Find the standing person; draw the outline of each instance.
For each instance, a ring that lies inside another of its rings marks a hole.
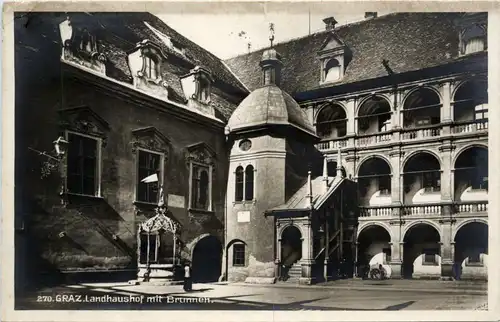
[[[186,262],[184,266],[184,290],[187,292],[192,290],[191,271],[191,267],[189,263],[190,262]]]

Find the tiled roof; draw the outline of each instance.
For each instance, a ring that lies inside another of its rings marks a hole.
[[[228,124],[230,131],[245,129],[249,127],[268,125],[292,125],[311,135],[315,136],[315,130],[308,120],[305,113],[294,99],[288,94],[275,85],[269,85],[259,88],[254,91],[244,99],[230,117]]]
[[[329,189],[325,191],[325,183],[322,176],[319,176],[311,180],[312,192],[313,198],[313,207],[316,208],[315,205],[326,197],[332,194],[340,184],[346,178],[338,177],[328,177]],[[309,196],[308,198],[309,190],[307,181],[285,204],[270,209],[266,212],[275,212],[295,210],[305,210],[309,209]]]
[[[182,89],[181,77],[189,73],[190,69],[198,65],[208,68],[216,80],[214,86],[221,90],[212,90],[212,99],[216,113],[227,120],[239,102],[248,92],[245,87],[225,64],[217,57],[181,35],[167,25],[157,17],[149,13],[134,12],[130,13],[100,13],[69,13],[71,20],[79,28],[84,28],[92,29],[96,34],[101,52],[105,54],[107,59],[106,70],[106,75],[122,82],[132,83],[132,76],[128,64],[128,53],[135,48],[137,43],[147,39],[158,45],[169,58],[162,63],[162,78],[168,85],[170,91],[169,98],[180,103],[185,103],[187,99]],[[176,47],[183,50],[175,50],[167,45],[154,29],[167,36]]]
[[[463,13],[395,13],[376,18],[346,25],[335,28],[335,33],[345,44],[352,55],[352,59],[348,62],[343,79],[333,85],[345,84],[385,76],[389,73],[382,63],[385,59],[394,73],[402,73],[440,65],[454,61],[458,56],[458,31],[454,21]],[[320,62],[318,53],[332,31],[322,31],[300,38],[277,44],[273,47],[281,54],[283,65],[281,87],[292,95],[296,93],[320,87]],[[261,74],[259,63],[265,48],[257,51],[226,60],[226,64],[232,69],[251,91],[261,85]]]

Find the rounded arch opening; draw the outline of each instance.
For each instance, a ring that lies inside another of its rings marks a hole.
[[[468,222],[459,228],[456,233],[454,238],[455,244],[455,252],[454,263],[461,268],[468,266],[483,266],[485,263],[485,257],[488,253],[488,227],[486,223],[480,222]],[[455,274],[460,275],[461,270]]]
[[[488,152],[487,148],[475,146],[462,150],[455,161],[454,170],[455,179],[454,190],[455,200],[460,201],[482,201],[487,200],[487,194],[477,195],[478,190],[488,190]]]
[[[434,275],[440,275],[440,241],[441,239],[439,231],[431,225],[426,223],[418,223],[409,228],[405,233],[403,241],[404,241],[403,254],[403,277],[407,278],[411,278],[417,275],[426,275],[430,272]]]
[[[487,82],[483,80],[475,80],[473,81],[468,81],[459,86],[454,95],[453,102],[454,121],[467,123],[472,122],[476,123],[479,129],[483,128],[488,119],[488,101]],[[461,131],[474,130],[467,128],[460,128]]]
[[[321,109],[318,114],[316,119],[316,123],[317,135],[324,139],[330,139],[344,137],[347,132],[347,117],[346,113],[344,109],[341,105],[337,104],[329,104]]]
[[[283,230],[281,234],[281,262],[286,268],[291,266],[302,258],[302,235],[300,229],[294,225],[290,225]]]
[[[217,282],[221,274],[222,260],[222,251],[223,249],[219,239],[211,235],[209,235],[202,238],[198,241],[193,249],[192,260],[192,278],[193,282],[204,283]]]
[[[391,238],[390,234],[385,228],[378,225],[369,225],[360,232],[357,239],[358,243],[358,260],[362,269],[380,265],[388,265],[391,259],[391,245],[390,247]]]
[[[391,190],[391,169],[387,161],[379,157],[371,157],[362,162],[359,168],[357,177],[360,202],[363,206],[380,206],[391,202],[390,198]]]
[[[433,89],[423,87],[425,88],[420,88],[410,93],[404,102],[403,109],[403,127],[408,128],[422,127],[435,125],[440,123],[440,116],[441,102],[439,96]]]
[[[325,76],[325,82],[330,82],[337,81],[340,79],[341,75],[341,66],[338,60],[334,58],[332,58],[326,62],[324,70]]]
[[[372,96],[364,101],[359,108],[357,117],[358,121],[358,133],[361,135],[365,135],[388,131],[391,129],[391,108],[389,102],[384,97],[378,96]]]
[[[441,178],[440,163],[436,156],[427,152],[417,152],[408,159],[405,163],[403,169],[404,200],[405,204],[434,202],[440,200],[440,195],[434,193],[440,191],[441,185]]]

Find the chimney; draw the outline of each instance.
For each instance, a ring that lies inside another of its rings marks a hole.
[[[367,20],[375,18],[377,18],[377,12],[365,12],[365,19]]]
[[[332,30],[334,29],[337,22],[334,17],[330,17],[323,19],[324,24],[325,22],[325,29],[328,30]]]

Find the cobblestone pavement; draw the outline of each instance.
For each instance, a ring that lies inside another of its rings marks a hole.
[[[419,281],[412,281],[414,286],[403,289],[399,286],[383,285],[365,285],[364,289],[349,289],[332,286],[312,286],[295,287],[288,285],[284,287],[276,286],[245,286],[234,284],[223,285],[219,284],[194,284],[193,292],[185,293],[180,285],[172,286],[130,285],[126,283],[99,283],[70,285],[48,288],[16,298],[16,309],[114,309],[127,310],[146,309],[150,310],[189,309],[218,310],[464,310],[483,310],[488,298],[484,291],[473,294],[462,294],[448,284],[448,289],[443,285],[431,288],[429,283],[428,289],[417,288]],[[439,292],[434,291],[439,288]]]

